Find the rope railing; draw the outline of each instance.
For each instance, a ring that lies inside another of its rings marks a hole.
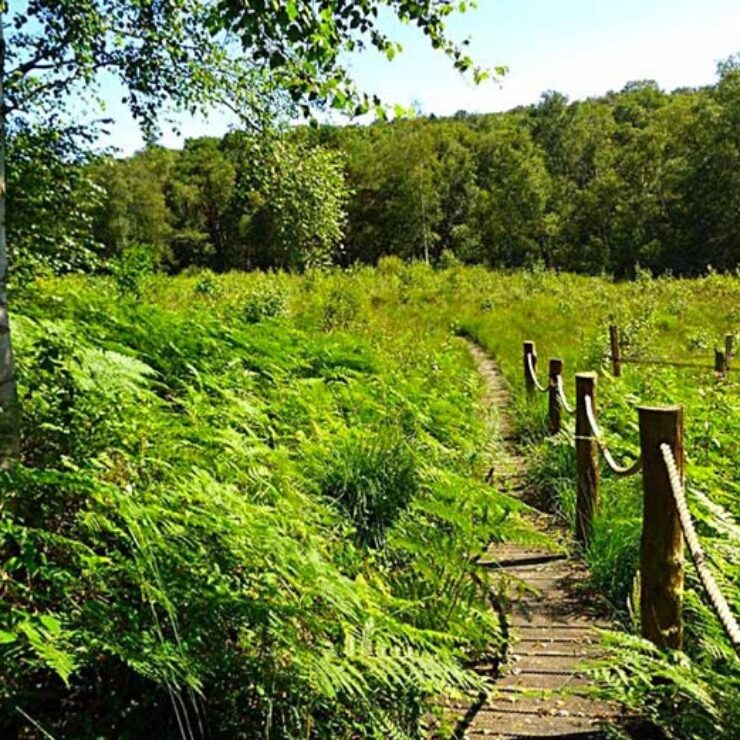
[[[527,368],[529,373],[529,377],[532,383],[536,389],[540,392],[547,392],[549,388],[540,384],[536,376],[536,372],[533,365],[533,354],[527,354],[526,357]]]
[[[740,627],[717,583],[708,567],[705,555],[697,536],[686,500],[685,493],[672,451],[668,444],[663,443],[659,448],[666,466],[672,494],[678,514],[685,541],[701,582],[707,594],[711,605],[738,655],[740,656]]]
[[[624,466],[618,464],[612,455],[605,441],[604,436],[597,422],[594,411],[591,397],[587,394],[584,399],[586,417],[591,431],[591,435],[595,440],[600,451],[608,467],[616,477],[628,477],[637,473],[642,469],[642,459],[639,454],[636,459],[632,464]]]
[[[535,374],[537,361],[534,341],[524,343],[524,380],[531,400],[535,391],[548,392],[548,429],[551,435],[562,430],[562,410],[575,415],[576,489],[575,535],[580,544],[587,546],[592,539],[594,518],[599,508],[600,471],[599,458],[603,458],[606,467],[619,479],[641,473],[643,496],[643,509],[640,554],[640,621],[642,635],[660,647],[683,648],[682,596],[684,580],[683,545],[685,541],[702,585],[735,651],[740,655],[740,627],[708,566],[689,513],[681,476],[684,462],[683,439],[683,410],[681,406],[638,407],[640,450],[634,462],[626,465],[619,464],[612,453],[597,419],[596,402],[597,374],[593,372],[576,373],[576,395],[574,407],[569,404],[563,382],[563,359],[550,358],[547,388],[538,382]],[[729,368],[732,345],[728,334],[725,353],[717,352],[716,372],[719,380]],[[611,331],[612,349],[618,348],[618,331]],[[740,530],[730,521],[728,531],[736,536]],[[616,364],[612,373],[616,378],[622,370]],[[619,357],[620,362],[631,359]]]
[[[556,383],[557,383],[557,393],[560,405],[567,413],[571,415],[575,413],[575,408],[571,406],[568,401],[565,393],[562,375],[558,375]]]
[[[652,366],[661,366],[705,370],[713,370],[719,376],[726,376],[729,372],[740,372],[740,366],[731,366],[734,354],[735,334],[729,333],[724,336],[724,348],[715,348],[714,362],[713,366],[692,360],[681,360],[670,358],[654,357],[622,356],[622,344],[620,340],[620,329],[615,323],[609,326],[610,349],[607,358],[612,362],[612,374],[616,377],[621,377],[621,367],[623,363]]]
[[[607,355],[607,359],[624,364],[631,364],[651,366],[658,366],[705,370],[711,370],[718,371],[717,366],[699,362],[687,360],[679,360],[667,358],[660,358],[614,355]],[[740,372],[740,366],[732,367],[729,366],[722,369],[721,372]]]

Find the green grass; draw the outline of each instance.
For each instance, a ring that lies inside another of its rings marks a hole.
[[[494,415],[484,408],[481,383],[460,335],[471,336],[497,357],[514,394],[513,411],[520,438],[532,460],[531,476],[566,523],[572,524],[574,500],[573,434],[544,435],[544,400],[526,401],[521,376],[521,343],[534,339],[543,364],[548,356],[564,357],[569,394],[574,370],[599,370],[599,418],[616,453],[636,449],[636,404],[674,402],[685,404],[690,502],[711,561],[736,612],[740,612],[737,524],[740,498],[738,374],[719,384],[710,372],[628,367],[622,379],[611,378],[605,360],[609,322],[622,325],[630,351],[710,361],[713,344],[740,325],[740,279],[715,275],[696,281],[646,278],[626,284],[541,271],[505,273],[455,266],[440,271],[387,258],[375,269],[284,274],[150,276],[137,285],[139,300],[120,296],[113,280],[76,278],[38,283],[17,301],[13,324],[24,416],[23,465],[2,478],[0,601],[0,735],[41,727],[56,737],[140,737],[142,732],[176,737],[202,726],[214,737],[419,737],[437,695],[476,684],[468,659],[502,647],[502,639],[471,560],[490,540],[535,541],[517,503],[482,483],[497,443]],[[687,654],[665,657],[627,634],[635,630],[633,594],[641,516],[640,482],[604,478],[602,509],[587,557],[594,587],[608,599],[625,630],[618,657],[605,668],[618,695],[645,711],[676,737],[717,737],[737,726],[738,665],[688,566]]]

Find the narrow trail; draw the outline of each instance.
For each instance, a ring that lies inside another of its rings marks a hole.
[[[490,547],[481,563],[491,568],[495,592],[505,595],[503,603],[510,643],[506,662],[498,671],[493,692],[470,703],[448,704],[457,721],[456,738],[486,737],[507,740],[517,738],[599,738],[604,725],[621,719],[619,707],[584,695],[593,682],[581,671],[585,660],[599,657],[601,647],[593,628],[607,628],[609,624],[597,607],[584,596],[585,566],[567,554],[511,544],[498,544]],[[501,448],[494,463],[491,483],[528,503],[524,479],[525,461],[514,447],[511,421],[507,413],[511,399],[499,368],[480,347],[470,343],[470,351],[486,384],[486,403],[498,410]],[[558,539],[562,534],[554,518],[543,512],[532,512],[531,519],[535,527]],[[491,666],[476,666],[482,673],[491,672]]]

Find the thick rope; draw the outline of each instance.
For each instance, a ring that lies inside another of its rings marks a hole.
[[[557,391],[560,404],[563,409],[569,414],[575,414],[575,409],[569,405],[565,393],[562,376],[558,374],[557,379]]]
[[[677,509],[685,540],[700,579],[712,606],[727,634],[736,652],[740,657],[740,627],[728,604],[707,565],[704,553],[697,536],[685,498],[685,494],[670,446],[663,443],[660,448],[667,470],[673,496]]]
[[[547,392],[548,388],[542,385],[538,382],[532,362],[532,355],[528,353],[527,358],[527,367],[529,375],[536,389],[541,392]]]
[[[636,460],[630,465],[626,466],[621,466],[616,462],[604,440],[602,432],[597,423],[594,412],[592,399],[588,394],[584,398],[586,414],[591,433],[596,442],[598,447],[602,454],[609,469],[618,477],[627,477],[635,474],[642,469],[642,457],[638,456]]]

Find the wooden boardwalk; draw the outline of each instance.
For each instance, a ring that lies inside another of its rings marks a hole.
[[[599,738],[605,725],[622,719],[620,708],[587,695],[592,683],[582,670],[584,662],[599,657],[601,648],[595,629],[608,627],[608,622],[584,594],[585,568],[580,562],[568,556],[566,548],[560,553],[509,544],[491,546],[482,562],[491,568],[495,594],[502,594],[510,645],[506,662],[502,667],[480,665],[476,668],[483,673],[493,673],[496,688],[489,695],[470,702],[454,702],[447,704],[456,719],[456,738],[486,737],[507,740],[518,738]],[[516,496],[526,498],[523,473],[524,461],[516,452],[512,443],[510,422],[506,413],[510,399],[498,368],[478,346],[471,345],[470,350],[487,385],[487,402],[499,412],[500,454],[493,467],[492,483]],[[551,517],[543,513],[533,513],[535,526],[557,538],[562,532]]]

